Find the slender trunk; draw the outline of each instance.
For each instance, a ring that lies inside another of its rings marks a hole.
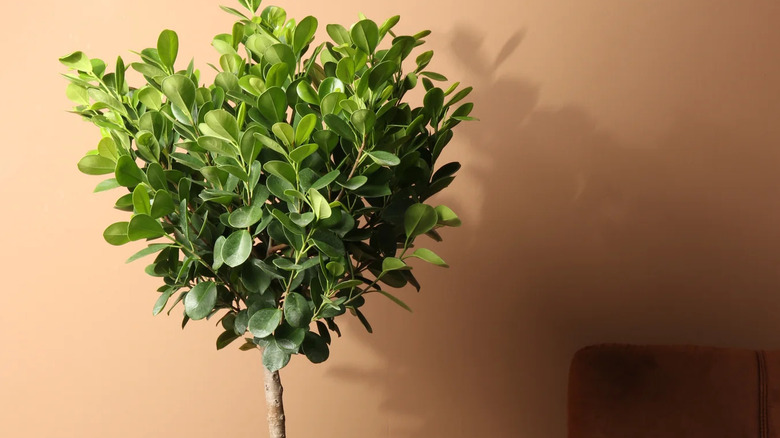
[[[283,389],[278,371],[271,372],[263,365],[264,375],[264,384],[267,408],[267,418],[270,438],[286,438],[285,425],[285,419],[282,395],[283,395]]]

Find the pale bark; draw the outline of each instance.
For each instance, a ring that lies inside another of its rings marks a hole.
[[[270,438],[286,438],[285,425],[285,418],[282,395],[283,389],[278,371],[271,372],[263,365],[264,375],[264,382],[267,410],[267,418]]]

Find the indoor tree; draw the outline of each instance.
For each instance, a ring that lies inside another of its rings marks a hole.
[[[144,271],[162,280],[153,311],[154,315],[183,303],[183,327],[191,320],[217,318],[224,329],[215,342],[218,350],[243,337],[242,350],[262,349],[270,437],[285,437],[280,371],[294,354],[304,354],[313,364],[327,360],[332,331],[340,336],[336,318],[348,312],[356,316],[370,333],[372,328],[361,310],[368,295],[382,295],[408,310],[408,306],[387,289],[420,286],[408,263],[413,257],[440,266],[448,266],[434,251],[418,246],[421,235],[440,241],[439,228],[461,224],[450,207],[425,203],[452,182],[460,163],[437,163],[443,149],[453,138],[453,128],[469,117],[473,104],[461,102],[472,90],[456,83],[444,89],[434,83],[448,81],[443,75],[427,70],[433,51],[416,51],[430,31],[398,36],[392,31],[400,17],[392,17],[380,25],[363,17],[348,29],[335,23],[325,27],[331,41],[313,45],[319,21],[311,15],[296,22],[280,7],[268,6],[258,13],[261,0],[238,0],[245,12],[228,7],[221,8],[239,18],[229,33],[216,35],[212,44],[220,55],[213,84],[205,85],[192,61],[184,68],[177,64],[178,34],[164,29],[155,46],[136,53],[141,59],[128,65],[118,56],[114,71],[109,73],[105,62],[77,51],[59,59],[69,69],[67,95],[76,105],[74,112],[100,128],[101,140],[77,164],[88,175],[108,175],[94,191],[118,189],[117,209],[130,213],[128,220],[110,224],[102,234],[112,246],[140,240],[152,242],[127,260],[156,255]],[[136,89],[127,82],[128,67],[143,76],[145,83]],[[421,84],[422,106],[412,105],[406,93]]]

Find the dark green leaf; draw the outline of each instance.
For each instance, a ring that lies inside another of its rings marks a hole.
[[[162,92],[169,100],[173,104],[181,111],[191,117],[192,108],[195,102],[196,92],[196,87],[194,83],[189,77],[179,74],[173,74],[162,81]]]
[[[262,338],[269,336],[274,332],[281,322],[282,316],[282,310],[274,308],[272,309],[262,309],[254,313],[249,320],[248,325],[248,329],[255,337]]]
[[[171,247],[171,244],[151,244],[146,248],[142,249],[127,259],[125,263],[130,263],[141,258],[158,252],[166,248]]]
[[[164,236],[166,234],[159,221],[146,214],[137,214],[131,218],[128,226],[127,237],[132,241],[144,239],[152,239]]]
[[[276,341],[272,340],[263,350],[263,365],[271,372],[277,371],[287,365],[289,362],[291,355],[280,347]]]
[[[295,327],[307,327],[311,321],[313,314],[307,299],[300,294],[295,292],[291,292],[286,296],[284,303],[284,315],[287,322]]]
[[[228,221],[232,228],[246,228],[253,225],[262,219],[263,213],[263,208],[259,205],[248,205],[235,210],[230,215]]]
[[[299,22],[294,31],[292,43],[293,51],[296,55],[300,55],[303,49],[312,39],[318,27],[318,22],[316,18],[312,16],[307,16]]]
[[[400,159],[395,155],[389,152],[381,151],[372,151],[368,153],[369,157],[376,163],[383,166],[396,166],[400,163]]]
[[[309,331],[305,335],[301,348],[306,357],[313,363],[321,363],[327,360],[329,356],[329,348],[326,341],[321,336]]]
[[[159,314],[164,309],[168,302],[172,294],[177,290],[171,287],[164,291],[156,301],[153,308],[153,315],[155,316]]]

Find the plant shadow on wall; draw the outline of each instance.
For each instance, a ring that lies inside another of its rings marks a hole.
[[[474,86],[473,101],[481,122],[462,127],[461,136],[468,139],[463,173],[451,192],[471,194],[469,185],[478,184],[477,199],[459,197],[445,201],[464,210],[464,226],[437,250],[454,267],[447,272],[427,270],[423,293],[411,300],[416,314],[398,325],[382,317],[368,341],[385,366],[369,371],[341,367],[331,372],[346,379],[385,382],[383,410],[390,412],[387,437],[565,437],[567,372],[570,359],[578,348],[598,342],[681,343],[770,348],[780,346],[774,315],[779,309],[780,267],[780,188],[778,135],[720,126],[694,116],[681,116],[652,150],[626,147],[600,128],[581,107],[546,108],[538,105],[539,88],[530,81],[496,74],[502,62],[519,62],[515,53],[524,33],[509,38],[495,63],[485,51],[480,35],[469,27],[458,27],[450,34],[451,52],[463,63],[463,82]],[[476,202],[478,215],[467,214]]]

